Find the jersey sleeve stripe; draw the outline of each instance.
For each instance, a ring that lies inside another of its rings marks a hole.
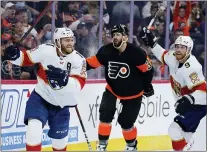
[[[162,55],[161,59],[163,64],[167,65],[166,64],[164,58],[165,55],[168,51],[165,50]]]
[[[143,91],[142,91],[135,95],[130,96],[126,96],[122,97],[124,96],[119,96],[115,94],[109,85],[107,83],[106,89],[107,89],[115,96],[120,99],[125,100],[134,99],[139,97],[143,95]]]
[[[86,59],[87,63],[93,68],[97,68],[97,67],[101,66],[101,65],[96,56],[92,56],[92,57]]]
[[[204,92],[207,92],[206,87],[206,83],[204,82],[202,83],[192,87],[191,89],[187,89],[189,88],[186,86],[182,88],[181,89],[181,94],[182,96],[188,94],[190,94],[196,91],[197,90]]]
[[[139,66],[136,67],[143,72],[149,71],[148,70],[148,65],[147,64],[143,64]]]
[[[38,67],[37,76],[41,79],[47,84],[48,84],[48,79],[47,81],[45,70],[41,64],[39,63],[38,62],[39,69]]]
[[[31,59],[31,58],[27,52],[28,51],[23,51],[23,57],[21,66],[30,66],[34,64],[35,64]]]
[[[207,92],[206,83],[204,82],[201,83],[197,85],[192,87],[194,88],[190,89],[194,91],[196,90],[198,90],[202,91]]]
[[[78,76],[79,75],[70,75],[70,77],[75,78],[77,81],[78,79],[79,84],[80,82],[81,90],[84,86],[86,81],[86,78]]]

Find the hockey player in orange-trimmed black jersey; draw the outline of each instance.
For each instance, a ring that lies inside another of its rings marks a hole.
[[[129,150],[129,151],[137,149],[137,130],[134,124],[137,118],[141,106],[142,96],[144,95],[148,97],[154,94],[154,91],[151,83],[153,75],[153,68],[150,61],[147,57],[146,53],[140,48],[135,47],[135,46],[128,42],[128,28],[124,25],[116,25],[112,28],[111,33],[113,42],[100,48],[100,49],[96,55],[89,58],[87,58],[87,70],[93,69],[101,66],[105,66],[105,76],[107,84],[106,89],[103,95],[99,111],[100,115],[100,121],[98,131],[99,139],[99,143],[96,149],[100,151],[105,151],[107,146],[111,130],[111,124],[115,113],[116,107],[116,102],[118,98],[122,104],[122,110],[118,118],[118,123],[121,125],[122,129],[123,136],[127,144],[125,150]]]

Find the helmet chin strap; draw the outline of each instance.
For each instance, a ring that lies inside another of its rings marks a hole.
[[[122,42],[117,48],[114,44],[113,42],[113,44],[114,48],[119,49],[121,48],[123,44],[127,42],[128,38],[124,41],[124,38],[122,38]]]
[[[61,54],[64,55],[64,54],[61,50],[61,49],[60,39],[59,39],[55,42],[56,46],[56,47]],[[60,47],[58,47],[59,45]]]

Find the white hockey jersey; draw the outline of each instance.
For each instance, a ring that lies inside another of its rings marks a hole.
[[[179,67],[179,63],[176,59],[174,53],[174,51],[167,51],[164,49],[158,44],[156,44],[156,46],[152,49],[152,53],[163,63],[167,65],[168,65],[170,73],[170,79],[171,85],[175,99],[177,100],[183,96],[183,95],[190,94],[195,98],[195,104],[204,105],[206,105],[206,92],[207,94],[206,83],[205,78],[202,71],[202,67],[195,57],[196,56],[191,55],[183,65],[182,67],[178,68]]]
[[[27,66],[35,64],[33,63],[38,63],[39,67],[38,71],[37,72],[37,80],[38,82],[35,88],[35,91],[44,99],[52,105],[64,107],[65,106],[75,106],[77,103],[77,94],[82,88],[84,86],[87,75],[86,72],[86,60],[81,54],[74,50],[73,52],[69,54],[64,57],[58,57],[56,47],[52,44],[43,44],[36,48],[31,50],[25,51],[21,51],[20,56],[19,58],[14,61],[10,61],[14,64],[22,66]],[[45,70],[46,70],[48,65],[52,65],[55,67],[60,68],[64,70],[70,70],[70,74],[68,83],[65,87],[61,88],[59,86],[55,86],[55,87],[49,83],[46,77]]]

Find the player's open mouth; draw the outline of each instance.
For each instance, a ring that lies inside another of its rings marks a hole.
[[[183,55],[180,53],[175,53],[175,55]]]

